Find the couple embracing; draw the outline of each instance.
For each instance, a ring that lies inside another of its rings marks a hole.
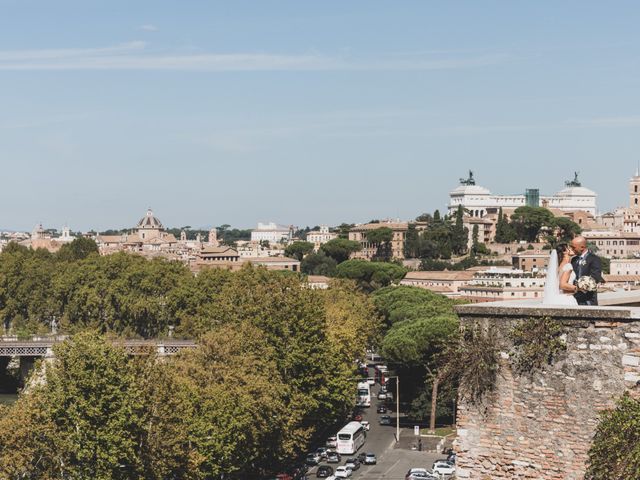
[[[574,238],[570,244],[560,244],[552,251],[547,270],[547,275],[544,293],[543,304],[556,305],[598,305],[597,292],[597,283],[605,283],[602,275],[600,258],[588,250],[586,240],[582,235]]]

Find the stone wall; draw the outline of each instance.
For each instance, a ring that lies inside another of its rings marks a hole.
[[[625,389],[635,394],[640,376],[640,309],[625,307],[603,307],[553,308],[538,306],[517,306],[505,302],[489,304],[459,306],[458,311],[463,325],[476,324],[495,327],[501,347],[501,363],[496,388],[478,404],[460,402],[457,418],[458,436],[456,441],[458,477],[466,479],[525,479],[582,479],[586,468],[587,454],[601,409],[611,408]],[[513,347],[508,334],[516,323],[531,318],[540,318],[548,316],[562,323],[565,328],[566,349],[550,367],[523,375],[517,374],[512,370],[509,354]]]

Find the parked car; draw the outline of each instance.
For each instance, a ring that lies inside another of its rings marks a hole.
[[[376,453],[368,452],[365,455],[363,463],[366,465],[373,465],[377,464],[377,458],[375,454]]]
[[[340,454],[334,451],[330,451],[327,453],[327,457],[326,462],[329,463],[338,463],[342,460]]]
[[[383,413],[383,414],[387,412],[387,407],[384,405],[379,405],[377,408],[377,413]]]
[[[329,436],[326,442],[326,446],[328,447],[335,448],[337,447],[337,437],[335,436]]]
[[[335,474],[334,474],[336,478],[346,478],[351,477],[352,473],[351,469],[345,466],[340,466],[336,468]]]
[[[427,469],[423,468],[411,468],[407,473],[405,476],[405,480],[413,480],[419,478],[429,478],[430,475]]]
[[[333,475],[334,471],[333,467],[326,465],[322,465],[320,466],[319,466],[316,472],[316,477],[319,478],[325,478],[329,477]]]
[[[405,478],[407,478],[407,480],[440,480],[440,478],[431,474],[422,472],[416,472]]]
[[[440,475],[453,475],[455,472],[455,466],[451,463],[447,461],[443,460],[439,460],[434,463],[432,469],[433,473],[436,473]]]
[[[355,412],[353,415],[353,420],[358,422],[362,420],[362,418],[363,418],[361,413]]]
[[[376,399],[383,400],[387,399],[387,393],[385,392],[379,392]]]
[[[321,458],[317,453],[313,452],[308,454],[305,459],[305,464],[313,466],[318,465],[321,460]]]
[[[360,422],[364,428],[364,430],[369,431],[370,429],[370,425],[369,421],[363,420],[360,421]]]
[[[357,458],[351,457],[346,460],[345,465],[345,466],[349,468],[353,471],[358,470],[360,467],[361,463]]]
[[[319,455],[321,460],[324,459],[326,459],[328,450],[326,447],[318,447],[315,453]]]
[[[367,380],[367,382],[370,386],[374,386],[375,384],[375,379],[371,377],[368,377]]]
[[[388,415],[382,415],[381,417],[380,415],[379,424],[382,425],[392,425],[392,420],[390,416]]]

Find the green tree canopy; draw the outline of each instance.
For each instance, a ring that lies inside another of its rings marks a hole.
[[[351,254],[360,250],[361,246],[359,242],[353,241],[343,238],[338,238],[329,241],[320,246],[320,251],[327,256],[333,258],[338,264],[348,260]]]
[[[95,241],[91,239],[83,237],[76,237],[74,240],[67,244],[63,245],[57,253],[58,258],[64,261],[82,260],[91,254],[98,254],[99,250]]]
[[[516,234],[517,239],[532,242],[536,240],[540,232],[543,227],[552,227],[555,225],[553,213],[544,207],[535,207],[525,206],[523,207],[518,207],[511,216],[511,224]]]
[[[304,258],[303,257],[313,251],[314,247],[313,243],[305,241],[297,241],[288,245],[285,249],[285,256],[296,258],[300,261]]]
[[[310,253],[304,257],[301,263],[301,272],[310,275],[315,275],[334,276],[335,274],[337,264],[334,259],[325,255],[323,251],[318,252],[320,253]]]
[[[355,260],[348,260],[338,265],[336,269],[336,276],[340,278],[346,278],[357,281],[360,287],[369,292],[388,285],[399,282],[407,274],[407,269],[396,264],[383,262],[371,262],[364,260],[353,259]]]

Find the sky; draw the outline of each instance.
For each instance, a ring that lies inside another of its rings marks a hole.
[[[577,170],[583,185],[597,192],[601,212],[627,203],[627,183],[640,161],[640,3],[633,1],[400,1],[346,1],[82,0],[0,0],[0,229],[30,230],[41,221],[46,228],[99,229],[133,227],[149,206],[167,227],[222,225],[248,228],[267,221],[298,226],[365,222],[374,218],[411,219],[422,213],[445,208],[449,193],[471,168],[479,184],[498,194],[523,193],[526,188],[539,188],[542,194],[556,193]]]

